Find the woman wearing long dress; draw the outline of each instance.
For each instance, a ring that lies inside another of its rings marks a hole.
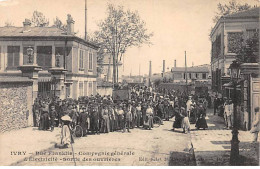
[[[205,118],[206,116],[206,110],[204,109],[202,104],[200,104],[198,110],[197,121],[195,127],[198,129],[203,128],[205,130],[207,127],[208,129],[207,123]]]
[[[181,113],[180,112],[179,108],[177,107],[173,110],[175,111],[174,115],[175,113],[175,120],[173,124],[173,130],[174,132],[175,128],[182,128],[182,123],[183,117]]]

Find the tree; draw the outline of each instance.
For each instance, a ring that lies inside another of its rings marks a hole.
[[[38,11],[34,11],[33,14],[32,19],[31,21],[33,26],[38,27],[47,27],[49,24],[49,20],[44,17],[46,16],[42,15],[44,14]]]
[[[247,10],[251,8],[251,5],[247,4],[248,3],[243,4],[237,3],[236,0],[233,0],[228,3],[229,4],[224,4],[218,3],[217,7],[218,11],[216,14],[216,15],[213,19],[214,24],[215,22],[216,24],[218,20],[219,20],[221,16],[223,16],[231,14],[238,12]]]
[[[62,23],[62,22],[56,15],[56,17],[53,21],[54,25],[53,23],[53,26],[65,31],[67,31],[67,25]]]
[[[129,10],[125,11],[123,7],[119,6],[115,7],[113,4],[109,4],[107,10],[109,15],[105,19],[98,24],[100,30],[95,32],[95,36],[97,40],[102,47],[107,50],[107,52],[111,54],[113,58],[113,82],[116,83],[118,82],[118,71],[117,65],[121,59],[123,55],[129,47],[137,46],[141,46],[143,44],[151,44],[150,39],[153,34],[148,32],[145,26],[145,22],[141,19],[137,11],[133,12]]]
[[[237,48],[237,51],[235,52],[237,55],[237,60],[241,63],[255,63],[259,62],[259,33],[257,30],[252,37],[247,39],[242,43],[241,47]]]

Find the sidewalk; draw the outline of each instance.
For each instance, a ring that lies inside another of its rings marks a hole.
[[[24,159],[25,157],[29,157],[37,151],[42,151],[49,148],[54,146],[54,144],[59,142],[60,140],[60,132],[61,128],[55,128],[54,132],[46,131],[41,131],[37,129],[39,128],[33,127],[27,127],[29,128],[25,128],[0,134],[0,146],[1,150],[0,155],[0,164],[6,166],[8,166],[17,162]],[[22,152],[19,156],[17,153],[18,151]]]
[[[195,126],[193,123],[191,126],[192,131],[191,132],[191,138],[194,150],[196,161],[197,166],[217,166],[222,165],[220,166],[225,166],[229,165],[230,154],[231,148],[231,144],[230,140],[232,139],[232,135],[231,130],[224,129],[224,122],[223,118],[213,114],[213,109],[207,110],[207,115],[206,119],[209,127],[207,130],[195,130]],[[259,165],[259,143],[252,143],[253,135],[248,131],[241,131],[240,129],[238,138],[239,138],[240,159],[241,165]]]

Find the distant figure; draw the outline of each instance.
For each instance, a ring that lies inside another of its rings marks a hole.
[[[260,116],[259,107],[256,107],[255,110],[255,116],[254,120],[255,119],[252,125],[253,126],[250,131],[252,134],[253,132],[254,137],[253,138],[253,142],[257,142],[258,138],[258,134],[260,129]]]
[[[205,130],[207,127],[208,129],[207,123],[205,117],[206,117],[206,113],[205,109],[204,109],[202,104],[199,105],[199,106],[197,118],[197,123],[196,121],[195,127],[198,129],[203,128]]]

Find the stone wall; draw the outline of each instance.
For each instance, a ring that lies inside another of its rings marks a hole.
[[[6,83],[0,83],[0,122],[1,120],[0,127],[0,133],[12,130],[23,128],[28,126],[28,122],[29,114],[31,110],[32,96],[32,83],[28,82],[16,82],[8,83],[10,82]]]

